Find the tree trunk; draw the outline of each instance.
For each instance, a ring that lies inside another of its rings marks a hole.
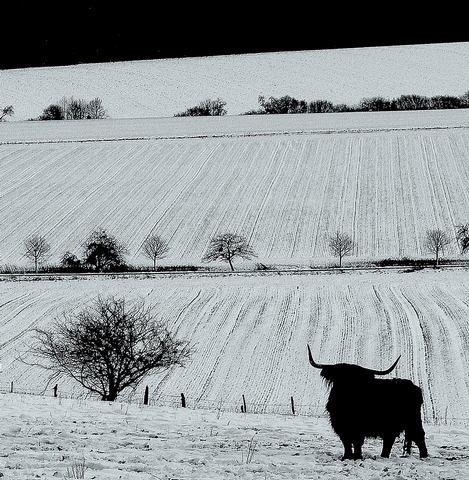
[[[115,389],[111,389],[107,395],[103,395],[101,400],[104,401],[112,401],[112,402],[116,400],[118,393]]]
[[[232,271],[234,271],[234,268],[230,257],[229,259],[228,257],[228,261]]]

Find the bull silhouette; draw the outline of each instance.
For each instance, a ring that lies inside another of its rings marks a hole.
[[[376,379],[375,375],[383,376],[392,372],[399,361],[400,357],[386,371],[373,370],[346,363],[327,365],[319,364],[314,361],[308,344],[309,360],[312,366],[321,370],[321,375],[330,389],[330,393],[326,406],[330,419],[331,426],[342,442],[344,447],[343,459],[361,459],[364,440],[368,437],[383,439],[382,457],[389,457],[395,440],[401,433],[405,432],[404,449],[409,455],[413,441],[419,448],[420,458],[428,457],[425,441],[425,433],[422,426],[421,411],[423,400],[421,389],[409,380],[403,379]]]

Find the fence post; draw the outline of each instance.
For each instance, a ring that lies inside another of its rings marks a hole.
[[[13,393],[13,381],[11,381],[10,389],[10,393]]]
[[[245,413],[247,412],[246,405],[245,397],[243,393],[242,397],[243,401],[243,405],[242,412]]]
[[[294,402],[293,396],[291,396],[291,404],[292,414],[295,415],[295,411]]]
[[[149,389],[148,384],[145,389],[144,398],[144,405],[148,405],[149,397]]]
[[[54,396],[55,397],[57,397],[57,393],[58,385],[57,383],[53,388]]]
[[[181,393],[181,403],[183,408],[186,408],[186,402],[184,394],[185,393]]]

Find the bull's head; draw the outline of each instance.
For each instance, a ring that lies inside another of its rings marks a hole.
[[[387,370],[375,370],[369,369],[355,365],[345,363],[328,365],[320,364],[316,363],[313,358],[308,344],[308,350],[309,360],[312,366],[321,370],[321,375],[328,385],[330,385],[334,382],[352,382],[372,380],[375,375],[386,375],[392,372],[396,366],[401,356],[399,356],[395,362]]]

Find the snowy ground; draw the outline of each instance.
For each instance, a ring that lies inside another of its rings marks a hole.
[[[93,401],[56,399],[36,396],[3,394],[0,398],[0,471],[4,479],[61,478],[73,478],[72,468],[85,464],[85,479],[204,479],[339,479],[343,478],[376,480],[383,478],[392,480],[415,479],[466,479],[469,468],[469,432],[444,426],[425,426],[430,457],[421,461],[415,451],[410,457],[401,457],[402,439],[397,440],[389,460],[379,457],[381,442],[377,440],[366,440],[363,461],[339,461],[342,454],[340,441],[333,433],[326,419],[312,417],[229,413],[218,411],[162,408]]]
[[[258,108],[258,95],[277,96],[289,95],[304,100],[326,99],[336,103],[357,104],[361,98],[380,95],[391,98],[404,94],[439,95],[462,95],[468,88],[468,59],[469,43],[414,45],[271,53],[94,64],[10,70],[1,71],[2,101],[15,107],[15,121],[38,117],[46,107],[66,96],[90,100],[98,95],[112,118],[134,118],[171,116],[197,104],[204,99],[221,97],[227,104],[228,114],[235,115]]]

